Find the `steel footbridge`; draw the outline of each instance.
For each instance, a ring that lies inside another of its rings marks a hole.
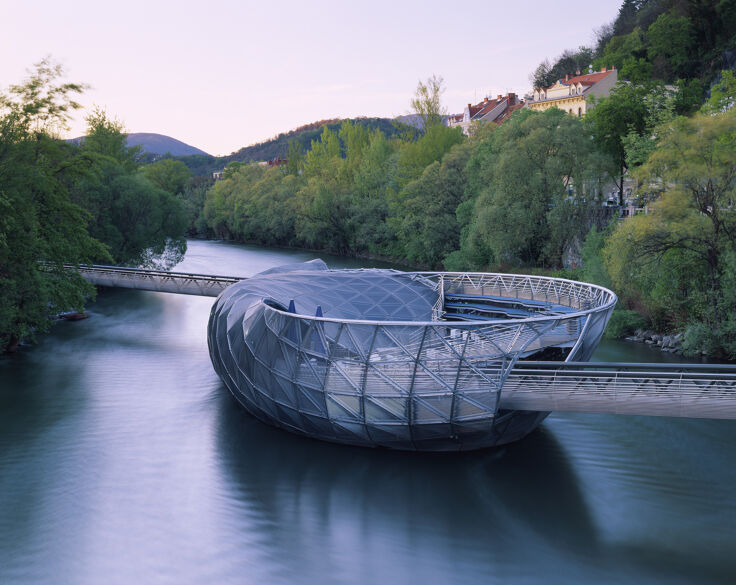
[[[549,412],[553,411],[726,419],[736,419],[736,365],[721,365],[571,362],[563,361],[528,361],[520,358],[511,367],[498,393],[498,409],[505,410]],[[68,268],[78,270],[85,279],[98,286],[216,297],[228,287],[245,279],[231,276],[218,276],[93,265]]]
[[[242,280],[243,278],[228,276],[216,276],[133,268],[96,265],[83,265],[78,268],[67,264],[68,269],[76,269],[89,282],[97,286],[108,287],[127,288],[150,291],[216,297],[229,286]]]

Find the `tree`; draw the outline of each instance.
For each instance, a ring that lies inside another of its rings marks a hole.
[[[614,23],[612,22],[603,25],[593,30],[596,41],[593,54],[595,58],[602,56],[605,47],[614,35]]]
[[[617,16],[613,24],[613,35],[618,36],[628,34],[636,25],[637,20],[636,17],[642,5],[645,4],[646,0],[624,0]]]
[[[441,102],[442,95],[445,91],[444,84],[444,80],[441,76],[433,75],[424,82],[419,81],[414,96],[410,102],[411,107],[414,112],[422,121],[422,126],[426,131],[432,127],[443,123],[443,118],[447,113],[446,109]]]
[[[635,289],[648,301],[650,309],[658,309],[675,325],[696,321],[704,322],[714,330],[734,321],[732,308],[724,284],[729,279],[730,261],[736,249],[736,211],[732,205],[736,194],[736,109],[710,116],[699,114],[689,118],[681,117],[659,129],[660,141],[645,164],[636,173],[644,189],[662,193],[651,206],[653,213],[624,222],[612,235],[604,251],[605,263],[614,282],[621,290]]]
[[[582,238],[588,230],[588,207],[597,196],[590,184],[592,143],[581,121],[556,108],[541,112],[525,111],[516,115],[493,132],[490,139],[480,145],[468,164],[468,189],[473,198],[473,214],[468,213],[469,202],[458,207],[458,215],[470,221],[463,232],[461,256],[472,259],[473,268],[483,268],[487,266],[551,264],[558,267],[564,247],[574,238]],[[456,255],[451,259],[455,266],[462,265],[464,261]],[[562,219],[573,222],[559,229]]]
[[[104,246],[89,236],[87,229],[89,215],[69,199],[69,186],[88,170],[86,162],[72,146],[54,138],[57,132],[65,128],[71,112],[80,106],[73,98],[84,90],[84,85],[58,82],[63,74],[61,67],[46,59],[38,63],[25,84],[11,86],[6,93],[0,94],[0,291],[0,348],[14,352],[20,341],[48,328],[50,314],[72,308],[81,310],[86,298],[94,294],[94,289],[77,274],[64,268],[64,263],[77,263],[109,258]]]
[[[127,147],[127,138],[124,125],[119,120],[109,117],[104,109],[97,106],[85,118],[88,128],[87,133],[83,141],[83,149],[87,152],[103,156],[116,161],[123,166],[126,172],[132,172],[137,170],[141,159],[142,149],[140,145],[132,147]]]
[[[397,163],[397,178],[401,187],[419,177],[427,166],[436,161],[440,161],[445,154],[455,145],[462,142],[465,138],[460,128],[449,128],[443,124],[430,126],[418,140],[402,144]]]
[[[660,137],[658,128],[663,128],[676,117],[677,102],[678,94],[671,91],[660,85],[654,85],[648,95],[646,101],[646,113],[644,119],[644,130],[637,133],[632,123],[626,135],[622,137],[622,142],[625,152],[626,169],[633,169],[645,163],[651,154],[656,148]]]
[[[727,70],[721,72],[719,81],[710,88],[710,96],[703,106],[701,112],[708,114],[715,114],[727,111],[736,106],[736,76],[733,71]]]
[[[290,140],[289,143],[287,157],[287,172],[293,175],[297,175],[302,171],[304,163],[304,148],[301,142],[294,140]]]
[[[97,108],[87,118],[88,130],[80,151],[92,164],[91,172],[73,187],[73,200],[91,212],[93,220],[89,230],[92,235],[109,246],[114,261],[121,264],[151,266],[170,268],[181,260],[186,249],[186,241],[183,236],[188,224],[184,205],[176,195],[156,187],[142,174],[137,174],[139,147],[126,147],[126,137],[122,123],[108,117],[104,110]],[[172,161],[171,166],[180,171],[181,167]],[[164,162],[161,168],[170,167]]]
[[[411,182],[403,189],[393,207],[393,217],[389,218],[403,247],[405,258],[432,267],[439,267],[444,257],[459,247],[460,227],[457,222],[456,209],[465,197],[467,178],[465,167],[472,152],[472,145],[466,142],[454,146],[442,159],[441,163],[436,161],[427,166],[419,178]]]
[[[552,65],[548,59],[544,59],[529,76],[529,80],[534,88],[544,88],[554,83],[554,78],[551,73]]]
[[[164,159],[142,167],[141,173],[152,185],[173,195],[178,195],[184,193],[186,187],[192,176],[192,174],[188,167],[181,161],[169,159]]]
[[[646,56],[646,46],[643,31],[638,26],[632,31],[625,35],[621,35],[612,37],[605,47],[602,56],[597,59],[593,62],[593,66],[597,70],[603,67],[616,67],[620,69],[627,63],[631,63],[632,58],[636,63],[639,58]]]
[[[694,36],[690,19],[670,13],[666,13],[659,16],[657,20],[649,27],[647,34],[649,42],[648,53],[650,59],[655,63],[657,59],[661,59],[668,64],[669,70],[665,75],[665,79],[669,79],[686,76],[691,69],[690,65],[693,60]]]
[[[564,78],[566,74],[572,74],[578,71],[586,71],[593,60],[594,52],[590,47],[581,46],[576,51],[566,50],[558,57],[552,66],[548,60],[544,61],[538,66],[530,77],[533,87],[537,88],[550,86],[559,79]]]
[[[648,101],[653,91],[652,86],[619,83],[609,95],[594,103],[594,107],[589,110],[585,117],[585,121],[589,128],[597,147],[609,156],[613,164],[611,175],[616,181],[619,193],[619,204],[623,205],[624,190],[623,185],[625,174],[628,168],[624,141],[624,137],[633,132],[638,135],[643,134],[647,127],[646,122],[648,114]]]

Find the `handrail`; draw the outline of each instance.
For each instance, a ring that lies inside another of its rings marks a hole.
[[[110,272],[120,274],[128,274],[158,276],[173,278],[193,278],[205,280],[213,280],[237,282],[245,279],[246,277],[229,276],[204,274],[167,271],[141,268],[110,266],[108,265],[96,265],[81,264],[77,266],[72,264],[64,264],[65,268],[99,272]]]

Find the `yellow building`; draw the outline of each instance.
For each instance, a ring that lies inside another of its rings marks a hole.
[[[527,107],[534,110],[543,111],[551,107],[556,107],[574,115],[581,116],[585,114],[587,109],[593,107],[588,101],[591,95],[599,98],[607,96],[617,82],[618,72],[615,68],[611,69],[604,68],[599,72],[593,72],[582,75],[578,73],[574,76],[567,75],[548,88],[535,88],[532,99],[527,101]]]

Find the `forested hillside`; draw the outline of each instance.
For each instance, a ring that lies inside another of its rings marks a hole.
[[[530,77],[534,87],[547,87],[568,73],[586,70],[591,63],[595,71],[605,67],[617,67],[621,79],[638,83],[653,81],[680,83],[681,87],[696,94],[696,100],[700,99],[704,91],[722,70],[736,68],[736,3],[731,0],[624,0],[615,21],[603,25],[595,31],[597,39],[593,47],[584,46],[566,51],[552,62],[544,59]]]
[[[339,127],[341,123],[341,119],[330,119],[307,124],[285,133],[280,134],[274,138],[241,149],[230,155],[222,157],[213,157],[197,155],[173,157],[185,163],[195,175],[208,175],[215,171],[221,170],[230,163],[237,162],[267,161],[287,157],[290,147],[305,150],[309,148],[313,140],[317,139],[325,126],[333,130]],[[351,119],[353,123],[369,130],[378,130],[389,137],[400,133],[415,132],[412,128],[400,122],[385,118],[372,118],[362,117]]]

